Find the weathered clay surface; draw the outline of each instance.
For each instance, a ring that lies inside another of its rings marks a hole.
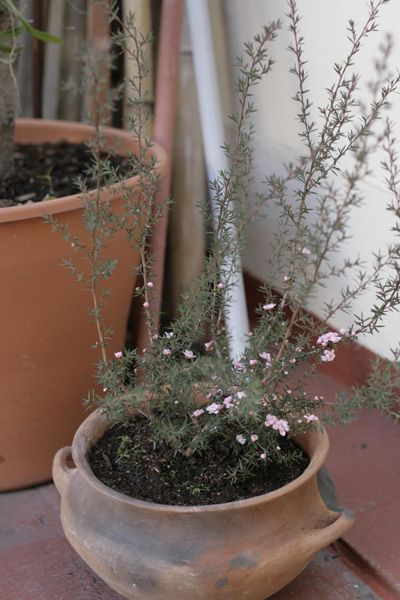
[[[247,500],[212,506],[192,507],[175,507],[134,500],[109,489],[95,478],[86,460],[87,448],[101,436],[107,426],[95,412],[80,427],[74,439],[72,454],[76,468],[69,467],[70,448],[61,449],[54,460],[53,477],[62,497],[61,512],[62,524],[68,540],[88,565],[114,589],[131,600],[265,600],[297,576],[320,549],[339,537],[354,522],[349,511],[328,509],[318,490],[317,475],[329,450],[326,432],[308,434],[298,441],[310,455],[311,465],[300,478],[277,491]]]
[[[92,348],[97,339],[96,327],[89,317],[90,295],[81,291],[80,286],[61,266],[61,261],[72,254],[71,245],[66,243],[59,232],[51,233],[51,227],[43,221],[43,214],[52,214],[63,223],[69,223],[72,233],[78,232],[83,241],[87,235],[81,218],[82,198],[77,195],[38,203],[0,209],[0,276],[1,282],[0,311],[2,315],[2,339],[7,341],[0,345],[0,369],[1,391],[0,414],[0,491],[22,488],[50,480],[53,456],[60,446],[71,443],[75,431],[87,414],[82,405],[82,400],[95,384],[94,365],[97,357]],[[113,328],[115,335],[109,346],[110,353],[121,349],[124,342],[135,277],[132,266],[139,263],[139,250],[130,248],[125,236],[121,233],[108,241],[107,255],[114,260],[118,258],[118,266],[106,284],[114,291],[104,314],[105,323]],[[37,143],[64,140],[80,143],[94,133],[88,125],[64,122],[24,119],[17,122],[16,141],[23,143]],[[134,151],[138,148],[130,133],[110,128],[107,132],[108,144],[118,137],[121,152]],[[118,211],[123,205],[122,194],[114,189],[113,194],[102,192],[102,200],[109,199]],[[157,147],[154,151],[159,160],[166,164],[164,151]],[[131,178],[128,183],[134,191],[138,184],[138,178]]]

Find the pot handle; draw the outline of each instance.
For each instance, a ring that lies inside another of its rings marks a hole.
[[[350,510],[340,505],[338,501],[334,484],[326,468],[322,467],[317,475],[317,485],[320,496],[324,503],[324,518],[327,512],[333,516],[336,512],[337,518],[327,526],[314,529],[312,537],[314,540],[318,540],[318,545],[321,548],[335,541],[348,529],[354,524],[354,515]]]
[[[343,510],[333,522],[325,527],[320,529],[318,528],[313,530],[310,538],[310,542],[318,547],[316,551],[332,543],[341,537],[343,533],[353,526],[354,522],[354,517],[351,511]]]
[[[71,479],[77,471],[77,467],[71,467],[67,464],[72,462],[72,448],[70,445],[59,450],[54,457],[52,470],[53,478],[56,487],[62,497]]]

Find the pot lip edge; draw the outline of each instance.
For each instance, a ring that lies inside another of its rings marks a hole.
[[[0,209],[0,224],[4,224],[38,218],[42,218],[47,215],[52,214],[56,214],[82,208],[83,204],[82,195],[78,193],[49,200],[26,205],[6,207]],[[15,121],[17,127],[22,125],[35,126],[43,125],[53,129],[69,126],[74,127],[77,131],[88,132],[93,131],[94,127],[88,124],[76,121],[67,121],[53,119],[17,118]],[[157,159],[160,176],[164,175],[166,165],[168,161],[167,153],[160,144],[153,140],[152,145],[152,153]],[[136,139],[129,132],[125,130],[107,126],[103,129],[111,134],[119,135],[121,139],[135,143]],[[137,181],[137,175],[127,179],[123,183],[133,186]],[[109,187],[113,189],[123,186],[120,182]],[[95,190],[88,192],[89,195],[95,194]]]
[[[253,507],[264,504],[267,498],[272,501],[284,496],[310,480],[317,477],[317,473],[323,464],[329,449],[329,439],[325,429],[321,424],[319,432],[315,430],[308,433],[319,437],[321,441],[321,446],[311,459],[310,463],[303,473],[291,482],[281,487],[276,490],[245,499],[228,502],[205,505],[170,505],[137,499],[109,487],[97,478],[90,467],[87,457],[87,452],[83,450],[83,439],[87,442],[90,438],[89,433],[91,424],[99,422],[107,423],[101,416],[101,409],[95,409],[82,423],[76,432],[72,445],[73,459],[79,472],[88,484],[103,495],[110,496],[119,503],[132,505],[144,510],[171,513],[190,514],[204,512],[226,512],[230,510],[238,510]],[[77,445],[82,449],[82,457],[77,450]]]

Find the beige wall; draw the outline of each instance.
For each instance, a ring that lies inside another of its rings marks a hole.
[[[286,4],[283,0],[225,0],[223,4],[226,18],[228,44],[231,59],[240,54],[243,42],[249,40],[259,31],[263,23],[279,18],[285,21],[277,41],[272,44],[272,55],[277,61],[274,71],[254,90],[254,99],[258,112],[255,116],[256,138],[257,188],[261,191],[264,175],[273,172],[282,172],[282,164],[296,159],[303,150],[298,136],[299,126],[296,120],[296,105],[291,99],[295,89],[295,77],[287,72],[294,62],[294,56],[286,50],[291,37],[285,20]],[[301,31],[305,38],[305,58],[308,62],[310,98],[314,103],[312,118],[318,122],[319,117],[317,107],[326,104],[325,88],[332,85],[334,77],[333,64],[344,59],[349,48],[346,29],[349,18],[353,18],[357,24],[364,23],[367,15],[367,3],[362,0],[298,0],[298,10],[302,14]],[[372,165],[373,171],[364,186],[365,202],[363,208],[356,213],[352,222],[353,241],[343,249],[342,255],[337,257],[338,262],[348,256],[354,257],[358,252],[366,262],[378,248],[384,248],[388,241],[392,218],[385,209],[385,203],[391,199],[383,183],[383,174],[379,167],[379,155]],[[400,66],[400,35],[398,25],[400,21],[400,2],[393,1],[382,7],[379,33],[370,35],[357,59],[356,68],[365,80],[359,96],[365,100],[367,92],[365,84],[374,73],[373,64],[377,49],[387,31],[394,37],[394,51],[391,64]],[[274,230],[274,208],[269,206],[266,219],[253,224],[249,233],[249,244],[244,261],[245,268],[258,278],[265,279],[266,275],[265,259],[268,255],[268,245]],[[359,341],[381,355],[388,355],[388,346],[393,347],[399,343],[400,321],[399,313],[394,313],[386,322],[388,326],[383,332],[371,338],[365,338]],[[333,285],[321,291],[310,307],[317,315],[322,302],[340,293],[337,279]],[[355,312],[367,311],[372,299],[371,295],[366,295],[359,300],[354,307]],[[337,328],[351,326],[353,317],[345,314],[335,324]],[[398,95],[394,103],[393,117],[400,116],[400,103]],[[397,136],[400,141],[400,127],[397,126]]]

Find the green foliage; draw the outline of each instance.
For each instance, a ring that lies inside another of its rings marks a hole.
[[[21,26],[14,26],[6,31],[0,32],[0,39],[12,41],[12,46],[0,43],[0,52],[6,53],[11,57],[7,59],[0,57],[0,63],[7,64],[12,64],[16,57],[16,55],[22,48],[16,45],[16,40],[21,33],[25,30],[29,32],[34,37],[46,43],[54,43],[59,44],[63,43],[63,40],[53,35],[43,31],[38,30],[30,25],[17,8],[12,0],[0,0],[0,15],[3,10],[7,10],[15,17],[17,21],[21,23]]]
[[[90,266],[89,274],[80,268],[79,260],[67,260],[65,266],[92,295],[95,303],[90,313],[100,334],[97,346],[103,352],[95,376],[105,392],[88,396],[88,404],[101,407],[109,420],[124,420],[135,410],[147,417],[152,427],[154,440],[163,439],[185,456],[203,452],[210,444],[237,457],[237,465],[229,475],[233,482],[265,460],[281,461],[279,442],[283,436],[291,437],[319,426],[319,421],[349,423],[358,407],[376,407],[397,419],[396,402],[399,379],[399,354],[395,350],[392,361],[377,361],[366,384],[353,389],[352,393],[338,394],[333,404],[314,394],[310,382],[320,364],[333,361],[337,344],[354,344],[358,336],[375,332],[387,313],[400,307],[399,241],[382,250],[369,271],[360,259],[346,259],[339,268],[332,259],[349,237],[350,218],[364,204],[359,185],[369,171],[368,158],[379,148],[387,154],[383,166],[391,199],[388,209],[393,216],[393,230],[399,235],[400,199],[397,156],[392,123],[387,116],[390,98],[396,91],[400,77],[389,77],[386,65],[391,45],[384,47],[369,101],[361,105],[356,93],[360,78],[352,68],[363,39],[376,30],[378,12],[384,0],[371,2],[366,23],[359,34],[351,20],[349,26],[350,53],[333,67],[335,80],[327,92],[326,104],[319,108],[320,123],[310,120],[312,103],[303,56],[304,44],[295,0],[289,0],[287,17],[293,40],[289,48],[295,59],[291,71],[297,82],[296,101],[304,150],[299,160],[288,165],[284,175],[269,175],[263,194],[251,194],[254,129],[250,120],[255,109],[250,98],[252,89],[274,66],[269,50],[282,23],[271,23],[246,48],[237,64],[239,75],[236,87],[240,111],[231,117],[235,130],[235,141],[225,147],[230,166],[212,184],[218,216],[211,217],[204,202],[201,206],[211,240],[203,270],[182,300],[177,317],[163,334],[156,330],[152,316],[157,293],[152,280],[153,253],[147,239],[163,209],[153,203],[158,180],[149,140],[144,139],[143,128],[148,118],[143,109],[143,79],[147,74],[146,48],[149,41],[136,30],[132,15],[122,24],[113,2],[105,2],[110,18],[120,25],[114,42],[135,62],[137,75],[126,83],[134,94],[128,119],[130,127],[141,143],[139,155],[131,159],[140,176],[139,193],[133,196],[127,189],[125,213],[116,216],[101,201],[99,193],[85,203],[83,217],[91,243],[77,239],[63,224],[52,223]],[[230,340],[224,319],[234,286],[237,258],[245,246],[247,226],[272,204],[280,210],[264,292],[265,302],[257,309],[258,323],[248,337],[245,353],[233,361],[230,356]],[[107,239],[120,229],[125,231],[130,244],[138,247],[143,261],[139,270],[143,283],[135,291],[142,300],[149,340],[148,348],[108,355],[107,348],[111,333],[102,322],[102,310],[109,292],[101,284],[118,265],[102,258]],[[353,300],[371,288],[376,290],[376,300],[368,316],[354,315],[354,328],[333,333],[328,325],[334,315],[351,310]],[[341,297],[325,304],[322,324],[311,317],[306,308],[319,287],[344,276],[348,282],[341,291]],[[112,168],[100,161],[97,145],[93,145],[93,172],[107,171],[112,182]],[[352,166],[341,172],[343,157],[352,156]],[[200,332],[208,341],[201,350],[195,346]],[[124,440],[120,447],[122,456],[130,445]],[[283,294],[275,290],[284,279]]]

